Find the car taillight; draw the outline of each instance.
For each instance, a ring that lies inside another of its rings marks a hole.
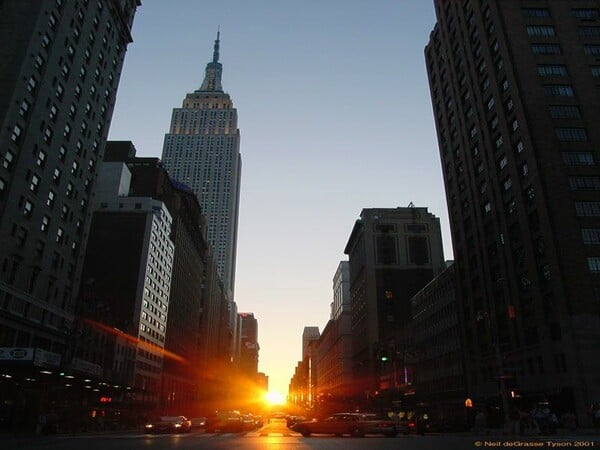
[[[408,428],[412,428],[415,427],[415,423],[413,422],[409,422],[408,426],[410,427]]]

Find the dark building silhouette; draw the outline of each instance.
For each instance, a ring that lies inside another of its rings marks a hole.
[[[449,428],[461,428],[468,424],[469,418],[464,406],[466,398],[465,370],[463,357],[464,351],[462,340],[461,305],[457,295],[455,275],[455,266],[452,264],[412,297],[411,302],[412,307],[414,350],[404,355],[413,365],[415,372],[414,389],[423,410],[427,412],[433,420]]]
[[[225,374],[231,370],[228,349],[228,338],[223,337],[223,330],[227,330],[226,302],[221,289],[212,287],[212,283],[220,284],[220,278],[214,276],[216,270],[211,251],[206,241],[206,223],[200,209],[196,195],[186,186],[171,179],[157,158],[135,158],[135,149],[130,141],[109,141],[104,164],[126,165],[131,174],[128,196],[134,198],[150,198],[163,203],[173,218],[169,236],[174,246],[172,270],[169,280],[168,312],[164,345],[165,353],[161,382],[159,407],[170,413],[183,412],[192,414],[210,399],[218,395],[212,391],[222,391]],[[216,367],[221,372],[222,378],[212,373]],[[118,216],[114,216],[116,220],[112,225],[118,230]]]
[[[444,269],[444,263],[439,219],[425,209],[412,206],[404,208],[363,209],[360,218],[355,223],[344,252],[349,256],[352,340],[352,372],[355,399],[371,407],[376,394],[389,405],[410,390],[411,374],[403,355],[413,347],[412,328],[411,297]]]
[[[85,1],[5,0],[0,3],[0,164],[0,347],[10,353],[12,348],[25,349],[25,358],[33,370],[24,377],[37,379],[39,370],[47,370],[51,382],[57,369],[68,367],[71,362],[67,350],[74,338],[72,326],[80,282],[81,267],[91,215],[92,194],[99,164],[102,158],[126,48],[132,40],[130,31],[139,0],[91,0]],[[44,401],[32,400],[27,406],[30,415],[45,407]],[[32,384],[35,398],[39,388],[48,393],[43,398],[50,401],[61,394]],[[9,386],[2,393],[2,406],[17,392]],[[0,365],[10,367],[12,359],[3,357]],[[30,395],[21,395],[16,403],[27,403]],[[23,378],[15,374],[10,383],[20,383]]]
[[[490,1],[435,1],[437,22],[425,52],[452,233],[459,297],[463,305],[467,390],[477,404],[503,404],[504,414],[514,404],[527,406],[546,400],[558,412],[574,409],[581,424],[588,423],[587,408],[600,397],[600,175],[598,169],[600,136],[599,119],[600,42],[599,7],[596,1],[525,2],[513,0]]]

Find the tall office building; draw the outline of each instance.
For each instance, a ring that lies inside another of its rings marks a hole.
[[[90,222],[92,193],[99,163],[102,159],[119,79],[127,45],[132,41],[130,30],[139,0],[5,0],[0,3],[0,153],[0,347],[19,347],[27,353],[26,359],[33,367],[46,357],[48,366],[64,365],[64,353],[69,342],[87,232]],[[10,364],[10,358],[3,357],[2,365]]]
[[[241,159],[239,151],[240,135],[237,123],[237,112],[229,95],[223,91],[221,80],[222,72],[222,65],[219,61],[219,34],[217,34],[212,62],[207,64],[204,81],[199,89],[186,95],[182,107],[173,110],[169,133],[165,137],[162,158],[163,163],[172,178],[190,187],[198,197],[202,211],[207,220],[207,238],[213,249],[219,273],[227,292],[232,294],[234,290],[241,168]]]
[[[410,298],[444,269],[441,231],[439,219],[422,207],[414,207],[411,203],[410,207],[363,209],[359,219],[355,223],[344,252],[349,256],[352,345],[352,369],[354,381],[354,394],[368,403],[376,391],[391,403],[409,389],[409,381],[404,356],[410,351],[413,343],[411,325],[412,319]]]
[[[482,400],[497,397],[499,379],[504,380],[503,407],[509,406],[508,389],[523,403],[547,400],[557,412],[574,409],[581,424],[590,421],[585,410],[600,397],[600,181],[598,168],[600,140],[599,82],[600,78],[600,9],[597,1],[520,1],[516,0],[452,1],[435,0],[437,22],[425,51],[455,253],[458,296],[463,303],[467,361],[467,388],[471,395]]]

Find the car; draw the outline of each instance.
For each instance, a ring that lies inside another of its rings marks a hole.
[[[192,424],[192,429],[199,429],[204,427],[206,423],[207,418],[205,417],[193,417],[195,418],[191,418],[190,420]]]
[[[286,424],[287,428],[291,428],[295,423],[306,421],[309,420],[305,417],[303,416],[299,416],[291,415],[286,418]]]
[[[206,420],[205,427],[205,432],[209,433],[218,432],[240,432],[244,430],[244,421],[242,415],[236,411],[226,411],[222,412],[218,412]]]
[[[146,432],[151,433],[171,432],[172,433],[186,433],[191,431],[192,425],[191,421],[184,416],[159,416],[152,419],[145,424],[144,428]]]
[[[322,420],[316,419],[309,421],[303,421],[293,424],[290,428],[306,437],[312,434],[332,434],[338,436],[346,434],[357,437],[361,437],[367,434],[382,434],[389,437],[394,437],[397,433],[394,423],[391,420],[385,419],[373,414],[359,413],[336,413]]]
[[[243,414],[242,417],[243,429],[246,430],[252,430],[259,427],[256,416],[253,415],[248,413],[249,414]]]

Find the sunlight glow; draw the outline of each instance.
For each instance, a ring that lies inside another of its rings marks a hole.
[[[265,401],[270,405],[280,405],[285,403],[285,399],[282,393],[278,391],[270,391],[265,394]]]

